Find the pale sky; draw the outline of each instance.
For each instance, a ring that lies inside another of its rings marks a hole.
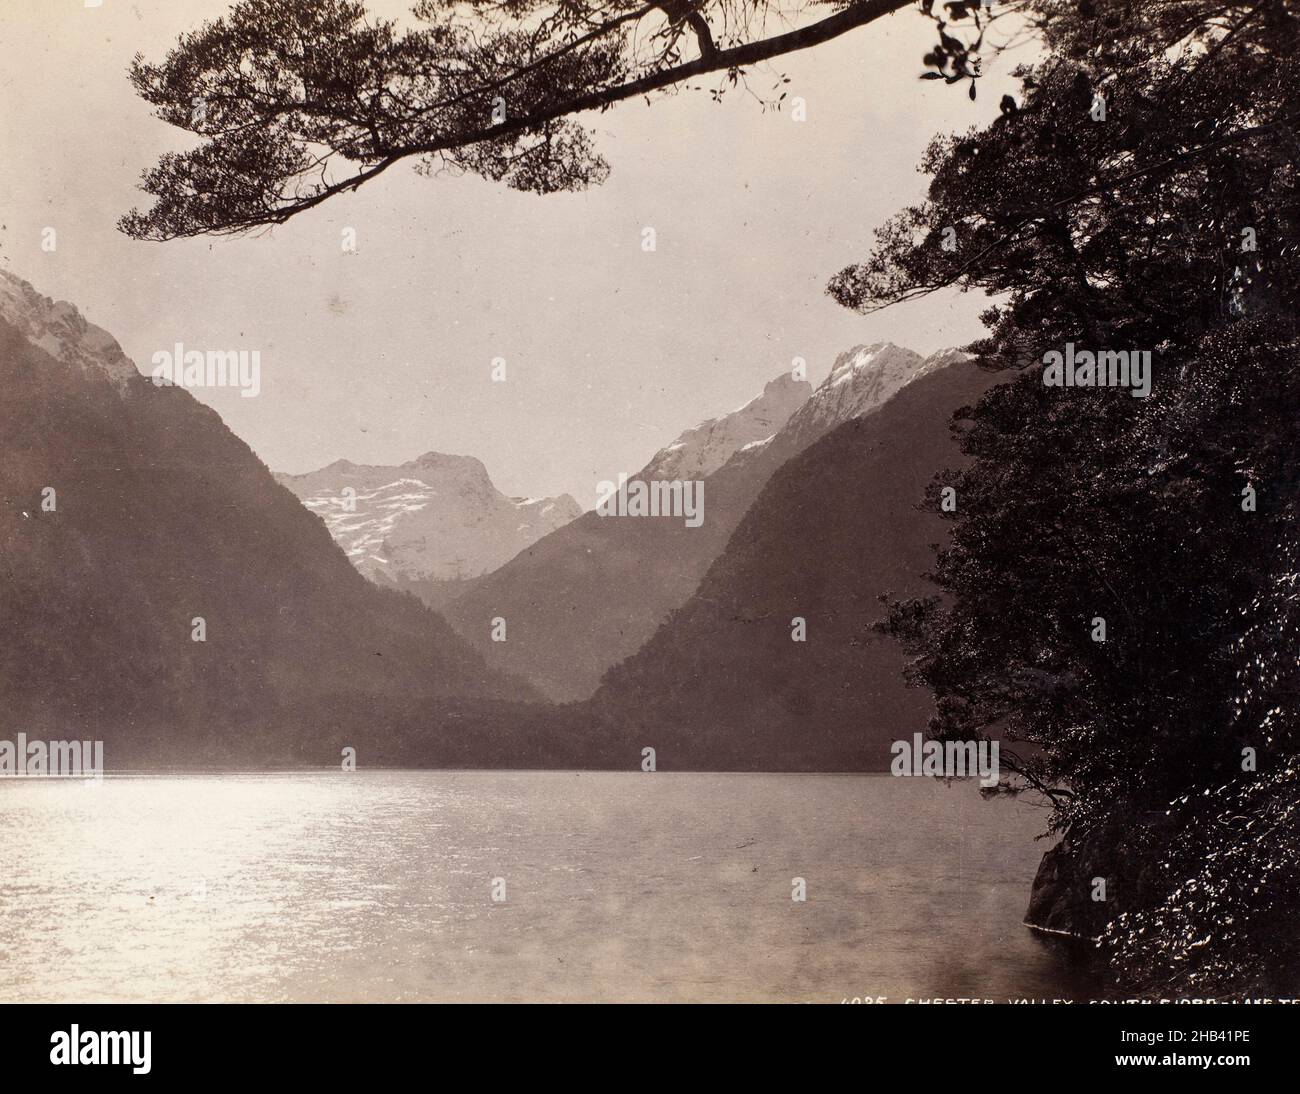
[[[982,296],[950,294],[862,318],[826,297],[823,286],[843,265],[866,256],[875,226],[924,191],[916,166],[931,134],[985,123],[1010,83],[1011,56],[998,59],[971,104],[964,88],[917,80],[934,26],[911,9],[775,63],[808,106],[802,124],[733,91],[716,105],[701,91],[646,105],[640,99],[585,117],[613,171],[607,183],[584,194],[536,197],[476,178],[421,178],[406,164],[259,237],[136,243],[116,231],[117,216],[150,199],[136,188],[141,172],[189,138],[154,118],[124,75],[135,52],[157,61],[178,35],[228,10],[221,0],[102,0],[0,0],[0,265],[109,330],[146,373],[154,351],[173,347],[261,350],[262,393],[251,399],[230,390],[195,391],[274,470],[302,473],[342,457],[359,463],[399,463],[431,450],[480,457],[499,489],[518,496],[570,492],[585,508],[594,504],[596,482],[636,470],[683,429],[741,406],[800,355],[818,383],[837,354],[859,343],[890,339],[924,354],[978,336]],[[371,9],[398,16],[414,2],[371,1]],[[508,382],[491,382],[491,361],[506,358]],[[357,232],[357,254],[342,252],[343,228]],[[57,251],[40,249],[45,227],[57,229]],[[646,226],[656,229],[657,250],[640,249]],[[756,88],[776,82],[771,68],[756,74]]]

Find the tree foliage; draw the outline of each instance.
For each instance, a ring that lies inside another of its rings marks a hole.
[[[789,7],[768,0],[419,0],[409,26],[371,16],[361,0],[240,0],[228,14],[183,37],[160,64],[136,57],[129,78],[162,119],[201,138],[197,148],[164,155],[142,182],[156,202],[121,219],[120,228],[139,239],[237,233],[278,223],[362,184],[409,157],[425,172],[470,172],[537,194],[581,189],[604,180],[610,168],[574,116],[636,97],[656,95],[713,73],[728,86],[746,82],[752,66],[832,39],[916,3],[912,0],[836,0]],[[942,38],[928,62],[950,79],[974,79],[977,60],[965,36],[944,30],[954,20],[975,24],[977,4],[947,4],[938,15],[924,2]]]
[[[915,655],[911,675],[937,695],[936,736],[960,739],[993,735],[1015,741],[1011,769],[1054,799],[1053,828],[1083,840],[1119,818],[1169,813],[1178,836],[1149,863],[1162,906],[1119,877],[1111,887],[1108,949],[1124,977],[1155,990],[1175,981],[1209,990],[1258,982],[1272,954],[1297,977],[1295,934],[1277,934],[1278,911],[1300,888],[1300,835],[1288,821],[1297,806],[1297,492],[1300,487],[1300,347],[1296,323],[1300,266],[1299,85],[1292,58],[1300,33],[1300,5],[1293,0],[1086,1],[1032,5],[1047,47],[1040,62],[1019,71],[1023,91],[988,128],[934,141],[923,166],[932,178],[927,200],[887,222],[870,257],[835,276],[829,290],[842,304],[868,311],[952,285],[997,295],[985,317],[989,334],[972,347],[984,367],[1021,370],[965,414],[962,444],[975,463],[932,484],[930,505],[945,484],[958,492],[950,545],[938,555],[935,575],[946,598],[893,604],[884,625]],[[1039,362],[1069,341],[1089,350],[1152,351],[1155,384],[1150,398],[1133,398],[1125,388],[1048,387]],[[1271,842],[1259,842],[1253,818],[1268,823]],[[1234,925],[1205,947],[1207,929]]]

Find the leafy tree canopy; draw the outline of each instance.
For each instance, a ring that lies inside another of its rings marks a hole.
[[[994,293],[986,338],[971,346],[983,366],[1021,371],[963,416],[962,447],[976,459],[966,472],[940,476],[927,503],[937,505],[941,486],[957,490],[952,539],[936,560],[940,599],[893,604],[885,624],[914,654],[913,678],[937,695],[936,735],[958,739],[995,735],[1018,742],[1009,765],[1054,800],[1053,826],[1091,854],[1080,888],[1121,860],[1100,923],[1125,974],[1163,985],[1176,976],[1205,990],[1256,982],[1271,967],[1300,972],[1300,939],[1273,930],[1300,893],[1300,837],[1280,823],[1300,810],[1300,671],[1296,654],[1300,395],[1300,175],[1297,170],[1300,81],[1292,60],[1300,29],[1297,0],[1089,0],[1032,5],[1048,49],[990,127],[934,142],[923,166],[932,178],[927,200],[887,222],[870,257],[833,278],[832,296],[865,312],[951,285]],[[1070,342],[1090,351],[1152,352],[1154,387],[1146,399],[1122,388],[1045,386],[1042,357]],[[1163,847],[1141,836],[1153,815],[1175,825]],[[1268,817],[1272,845],[1252,835],[1252,816]]]
[[[409,27],[370,16],[362,0],[240,0],[228,14],[183,37],[159,64],[137,56],[129,74],[136,89],[162,119],[202,138],[193,150],[165,155],[144,177],[143,188],[157,199],[151,209],[122,217],[120,228],[142,240],[239,232],[275,224],[366,182],[400,161],[413,157],[423,171],[469,171],[518,189],[542,193],[585,188],[604,179],[610,168],[574,116],[632,98],[670,91],[714,73],[724,86],[746,83],[754,65],[823,43],[910,6],[936,22],[940,39],[926,59],[932,78],[975,83],[981,37],[991,15],[975,0],[935,4],[933,0],[798,0],[791,6],[768,0],[419,0]],[[1002,2],[1008,13],[1024,3]]]

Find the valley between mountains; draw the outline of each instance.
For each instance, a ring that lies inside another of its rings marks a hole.
[[[478,457],[432,450],[393,467],[336,462],[304,475],[273,474],[215,413],[181,387],[156,384],[129,360],[110,333],[0,270],[0,418],[5,459],[0,464],[0,706],[11,730],[105,740],[110,767],[175,763],[333,765],[348,746],[368,765],[636,768],[650,746],[662,770],[886,770],[891,742],[926,728],[929,694],[905,687],[901,652],[872,630],[883,596],[926,596],[934,546],[944,539],[943,519],[922,497],[934,472],[962,464],[951,418],[996,381],[957,350],[926,357],[884,342],[845,351],[818,387],[787,373],[772,377],[748,404],[686,430],[658,451],[632,481],[703,483],[704,521],[692,528],[678,516],[604,516],[567,495],[515,498],[498,491]]]

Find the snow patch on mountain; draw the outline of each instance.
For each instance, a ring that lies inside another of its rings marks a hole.
[[[795,448],[802,449],[842,423],[874,411],[905,385],[926,372],[926,360],[913,351],[886,342],[854,347],[838,357],[829,375],[812,396],[790,419],[785,432]]]
[[[356,465],[342,459],[314,473],[275,476],[323,520],[331,534],[357,568],[372,579],[411,580],[461,580],[492,571],[538,539],[580,515],[580,508],[571,496],[509,498],[494,487],[483,464],[475,458],[431,452],[399,466]]]
[[[960,349],[947,349],[926,357],[888,342],[879,342],[855,347],[839,356],[827,377],[775,435],[741,446],[727,463],[732,471],[775,452],[782,459],[789,459],[847,421],[873,413],[906,386],[919,378],[971,356]]]
[[[758,441],[773,436],[808,399],[813,390],[810,384],[785,373],[766,384],[762,393],[729,414],[708,420],[685,432],[655,455],[637,477],[646,480],[688,481],[702,479],[725,464],[736,452]]]

